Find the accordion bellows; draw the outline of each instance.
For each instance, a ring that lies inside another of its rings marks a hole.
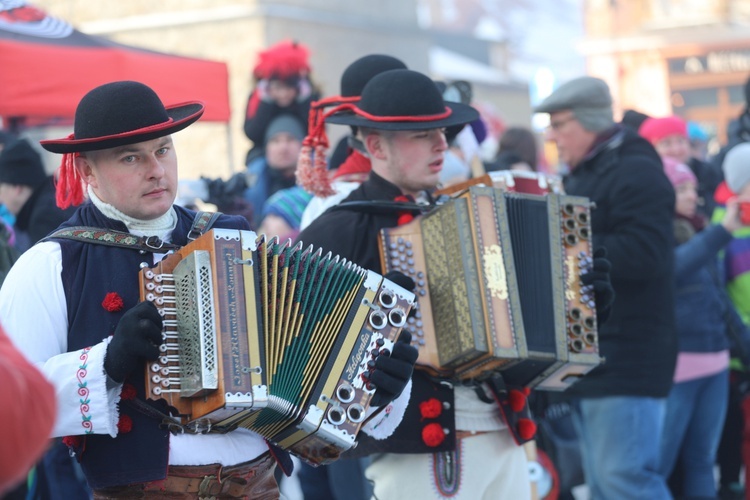
[[[367,380],[376,356],[387,354],[405,324],[415,296],[374,272],[310,247],[259,237],[252,231],[213,229],[152,267],[141,270],[142,299],[155,302],[164,319],[165,341],[160,359],[147,367],[147,395],[152,399],[163,399],[178,413],[174,418],[190,432],[223,432],[239,427],[249,428],[313,465],[326,464],[354,445],[356,435],[367,416],[374,388]]]
[[[478,378],[493,370],[501,370],[508,384],[547,390],[564,390],[600,363],[593,292],[581,284],[580,276],[592,266],[589,200],[585,198],[551,193],[543,195],[522,194],[486,186],[471,186],[427,214],[405,225],[381,230],[381,263],[384,271],[399,270],[415,279],[418,309],[407,325],[419,350],[418,367],[436,375],[464,380]]]

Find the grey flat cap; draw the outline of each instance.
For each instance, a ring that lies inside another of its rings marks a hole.
[[[533,109],[538,113],[550,113],[567,109],[582,108],[598,108],[612,106],[612,100],[608,86],[603,80],[594,77],[584,76],[567,82],[560,86],[541,103]]]
[[[534,109],[534,113],[552,113],[564,110],[571,110],[586,129],[597,132],[604,130],[614,124],[612,116],[612,100],[608,85],[601,79],[588,76],[584,76],[567,82],[560,86]]]

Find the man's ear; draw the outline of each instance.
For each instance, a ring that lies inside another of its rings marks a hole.
[[[364,139],[364,144],[370,157],[382,160],[386,160],[386,149],[385,138],[382,134],[369,133]]]
[[[74,159],[74,165],[78,174],[85,182],[93,187],[98,187],[95,176],[91,161],[87,158],[83,156],[76,156]]]

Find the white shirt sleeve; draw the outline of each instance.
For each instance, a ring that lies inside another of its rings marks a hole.
[[[118,406],[121,384],[107,390],[103,363],[109,339],[82,350],[67,352],[67,332],[68,328],[66,300],[61,278],[62,256],[59,244],[52,242],[43,242],[32,247],[22,255],[9,272],[0,290],[0,320],[9,337],[22,353],[43,372],[46,378],[55,386],[58,409],[57,418],[52,437],[90,433],[117,436]]]

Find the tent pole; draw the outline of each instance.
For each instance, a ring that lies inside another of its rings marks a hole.
[[[229,169],[229,177],[231,177],[235,172],[233,157],[233,136],[231,128],[231,120],[226,122],[227,149],[228,160],[227,164]]]

